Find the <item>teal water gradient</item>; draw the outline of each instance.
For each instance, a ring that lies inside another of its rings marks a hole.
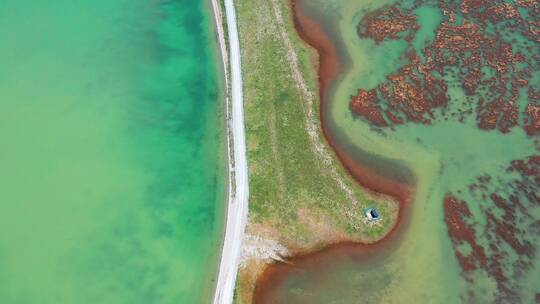
[[[173,1],[127,0],[90,1],[84,0],[2,0],[0,4],[0,163],[0,303],[204,303],[210,300],[220,247],[225,201],[225,166],[220,73],[210,10],[206,1],[177,0]]]

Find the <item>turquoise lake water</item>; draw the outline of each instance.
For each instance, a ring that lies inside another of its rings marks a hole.
[[[2,0],[0,7],[0,139],[0,303],[204,303],[210,300],[220,247],[226,192],[226,181],[221,73],[213,30],[211,10],[207,2],[183,0],[174,1],[116,0],[103,1],[71,0]]]

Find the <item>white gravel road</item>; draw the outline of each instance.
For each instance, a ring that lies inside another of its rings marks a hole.
[[[236,15],[233,0],[224,0],[229,44],[231,99],[231,113],[228,125],[228,131],[232,139],[232,148],[230,152],[233,156],[233,164],[229,164],[230,176],[234,176],[233,189],[229,189],[230,194],[227,209],[225,233],[219,269],[213,302],[215,304],[232,304],[233,297],[245,228],[247,220],[249,189],[248,182],[248,174],[245,139],[242,82],[240,48],[236,20]],[[213,0],[214,10],[218,9],[218,0]],[[218,31],[223,36],[223,29],[219,28],[221,24],[218,19]],[[219,43],[225,43],[222,36]],[[225,62],[228,56],[223,56]]]

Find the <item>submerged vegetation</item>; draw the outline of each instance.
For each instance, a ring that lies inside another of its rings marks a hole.
[[[357,303],[360,296],[363,303],[419,303],[428,299],[434,303],[531,303],[539,300],[540,240],[538,236],[540,173],[539,141],[540,129],[538,58],[540,47],[537,21],[540,14],[540,5],[533,1],[455,1],[415,0],[405,1],[301,0],[295,10],[302,36],[319,48],[325,59],[333,56],[325,44],[312,43],[310,34],[316,37],[316,25],[333,34],[329,38],[346,70],[339,75],[325,99],[323,126],[331,143],[341,157],[339,148],[350,149],[354,146],[380,156],[402,160],[415,174],[414,202],[406,210],[406,219],[398,229],[398,237],[385,239],[373,256],[357,254],[359,250],[326,252],[310,255],[311,259],[291,259],[292,265],[280,264],[269,267],[256,289],[254,303]],[[326,60],[322,60],[321,79],[325,79]],[[304,27],[302,13],[313,19]],[[384,162],[373,164],[381,172]]]

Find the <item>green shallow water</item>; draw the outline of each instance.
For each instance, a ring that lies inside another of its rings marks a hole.
[[[226,186],[220,71],[210,9],[207,2],[123,0],[99,1],[17,1],[5,0],[0,2],[0,147],[0,303],[204,303],[210,300],[221,240]]]
[[[468,185],[477,181],[479,176],[493,176],[489,189],[506,198],[520,192],[510,183],[517,176],[507,170],[511,161],[539,155],[537,145],[518,125],[505,135],[496,131],[484,131],[477,128],[474,115],[460,122],[456,119],[444,119],[443,113],[436,111],[433,125],[410,123],[393,127],[392,131],[378,129],[352,114],[349,107],[350,96],[356,95],[358,89],[371,89],[384,82],[388,75],[409,62],[403,54],[408,48],[404,40],[388,40],[378,44],[371,40],[358,38],[356,26],[364,14],[393,1],[317,1],[300,1],[306,13],[314,18],[330,33],[340,33],[330,35],[347,67],[334,84],[328,96],[327,123],[336,142],[343,147],[359,147],[363,150],[388,159],[403,161],[417,176],[416,194],[407,221],[402,227],[398,242],[380,252],[378,256],[370,258],[336,255],[333,262],[328,262],[329,255],[325,254],[320,265],[301,264],[292,266],[287,277],[275,284],[267,303],[491,303],[497,300],[502,303],[516,302],[515,298],[505,298],[495,279],[481,269],[464,275],[455,254],[444,217],[443,199],[447,193],[452,193],[465,200],[472,215],[468,220],[477,234],[476,242],[485,248],[489,258],[495,255],[495,250],[502,253],[502,271],[522,303],[531,303],[540,297],[540,261],[538,254],[540,243],[536,226],[540,217],[540,208],[532,202],[531,196],[527,197],[522,193],[517,196],[526,206],[529,199],[529,208],[520,213],[515,205],[512,209],[516,216],[514,226],[518,228],[520,242],[528,242],[537,253],[531,257],[520,255],[505,241],[495,243],[497,236],[487,224],[487,213],[492,211],[497,219],[509,216],[487,198],[468,190]],[[433,41],[436,29],[441,21],[441,14],[435,5],[427,5],[413,11],[420,27],[410,45],[418,52]],[[451,100],[450,113],[462,107],[465,101],[463,90],[454,84],[447,92]],[[471,248],[463,242],[458,249],[464,255],[470,254]],[[533,77],[529,85],[538,90],[540,83]],[[528,186],[538,191],[540,184],[528,180]],[[527,101],[521,96],[518,101],[521,112]],[[528,268],[519,270],[518,263],[526,263]],[[491,242],[496,246],[492,253]],[[468,297],[474,293],[474,300]],[[348,151],[354,156],[355,150]]]

